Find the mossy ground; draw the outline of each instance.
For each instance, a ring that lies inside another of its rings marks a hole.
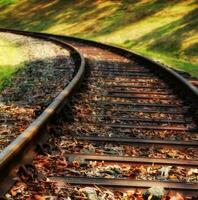
[[[194,76],[198,76],[198,33],[198,9],[197,0],[170,0],[166,1],[154,0],[97,0],[93,1],[89,0],[76,0],[72,1],[68,0],[51,0],[47,1],[43,0],[0,0],[0,26],[5,27],[26,30],[61,34],[74,36],[123,46],[139,53],[160,61],[165,64],[190,73]]]

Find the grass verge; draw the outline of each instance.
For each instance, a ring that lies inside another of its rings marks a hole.
[[[0,62],[1,60],[0,67],[0,90],[7,84],[8,84],[11,77],[14,72],[23,67],[23,63],[25,60],[25,59],[22,52],[19,47],[3,39],[0,39]]]

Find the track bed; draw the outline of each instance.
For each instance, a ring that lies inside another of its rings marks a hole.
[[[110,48],[105,48],[76,40],[65,38],[66,42],[72,45],[80,51],[86,59],[86,73],[79,90],[72,95],[60,115],[56,116],[55,121],[48,128],[49,138],[45,143],[37,145],[32,163],[18,168],[16,183],[6,195],[10,199],[85,199],[89,200],[104,199],[127,199],[172,199],[198,199],[198,157],[197,144],[198,136],[195,107],[180,94],[176,85],[174,86],[169,81],[158,76],[158,73],[138,59],[134,59],[127,54],[116,52]]]

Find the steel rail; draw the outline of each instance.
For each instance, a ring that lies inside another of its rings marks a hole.
[[[43,137],[41,132],[43,129],[54,115],[60,112],[61,108],[65,105],[67,99],[72,93],[79,85],[82,80],[85,70],[85,60],[83,56],[75,47],[60,40],[52,37],[33,33],[21,33],[15,32],[15,34],[18,34],[32,37],[53,42],[62,47],[69,49],[72,53],[71,57],[75,58],[75,66],[78,70],[73,78],[70,82],[64,89],[43,112],[40,116],[31,123],[22,133],[3,150],[0,154],[0,177],[1,181],[0,188],[0,196],[2,195],[2,191],[6,191],[5,190],[3,182],[4,180],[6,182],[10,175],[9,171],[11,166],[19,163],[14,159],[22,157],[20,156],[24,154],[24,152],[32,143],[37,137]],[[15,31],[9,31],[13,33]]]

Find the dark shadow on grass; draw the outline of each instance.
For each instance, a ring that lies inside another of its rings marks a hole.
[[[163,1],[153,0],[148,2],[142,3],[140,1],[136,1],[122,0],[118,8],[116,10],[111,16],[105,17],[102,19],[105,21],[99,21],[99,25],[102,27],[100,29],[96,31],[89,35],[89,37],[95,37],[107,34],[121,29],[129,25],[145,19],[165,9],[178,3],[180,2],[177,0],[162,2]],[[94,30],[94,24],[93,27],[89,27],[89,30]],[[86,28],[84,31],[87,32]]]
[[[198,43],[196,43],[192,45],[185,49],[184,54],[187,56],[197,56],[198,54]]]
[[[198,30],[198,19],[197,17],[198,9],[193,9],[193,10],[179,20],[176,20],[166,25],[156,29],[148,34],[145,35],[139,38],[138,40],[134,41],[126,41],[125,43],[126,47],[131,48],[136,46],[140,46],[144,44],[148,44],[147,49],[153,51],[160,52],[166,54],[170,54],[176,56],[176,57],[181,53],[182,49],[181,45],[182,45],[183,40],[187,38],[187,33],[191,32],[195,35]],[[189,56],[197,54],[197,44],[193,44],[189,49],[184,50],[184,54]]]
[[[64,22],[64,18],[68,22],[74,23],[76,21],[80,20],[81,16],[85,13],[95,9],[95,3],[88,0],[84,0],[83,2],[79,3],[79,1],[72,1],[66,0],[67,1],[60,0],[52,1],[48,1],[40,0],[42,1],[35,0],[34,2],[26,0],[21,3],[16,5],[13,9],[6,14],[6,16],[1,16],[0,20],[3,27],[16,28],[24,30],[41,31],[45,30],[56,24]],[[62,17],[59,17],[60,12],[62,15]]]
[[[179,51],[180,51],[183,40],[186,39],[186,33],[190,32],[194,32],[196,35],[196,33],[198,30],[198,19],[197,17],[198,9],[194,9],[182,18],[181,19],[174,22],[174,24],[176,23],[178,28],[176,28],[176,30],[165,36],[162,33],[162,38],[155,42],[151,45],[149,47],[150,50],[158,51],[159,50],[165,52],[171,51],[176,53],[175,54],[176,56]]]
[[[76,33],[76,35],[85,35],[88,37],[94,37],[103,35],[120,29],[132,23],[137,22],[180,2],[179,0],[175,0],[163,2],[162,1],[154,0],[148,2],[142,3],[136,0],[128,1],[130,0],[125,0],[113,2],[116,9],[110,14],[112,15],[99,16],[103,13],[111,11],[114,8],[110,5],[106,4],[102,7],[100,7],[100,2],[87,0],[79,1],[60,0],[52,1],[37,0],[33,1],[24,0],[19,4],[16,5],[12,10],[8,11],[6,15],[0,17],[0,22],[1,26],[5,27],[16,28],[25,30],[44,31],[52,26],[61,24],[65,22],[68,24],[71,24],[71,28],[74,26],[79,25],[89,19],[94,19],[97,23],[91,24],[87,26],[84,30],[79,33]],[[67,33],[67,30],[64,31]]]
[[[51,100],[49,95],[54,94],[51,96],[55,97],[60,91],[60,87],[62,89],[68,84],[72,77],[74,70],[71,64],[68,63],[68,56],[58,56],[60,57],[46,59],[42,60],[38,60],[27,62],[21,68],[21,64],[17,69],[18,69],[14,74],[13,72],[12,78],[7,79],[3,80],[4,88],[1,92],[1,101],[5,103],[13,103],[19,105],[23,105],[30,106],[39,104],[43,106],[48,105]],[[58,92],[56,88],[59,88]]]

